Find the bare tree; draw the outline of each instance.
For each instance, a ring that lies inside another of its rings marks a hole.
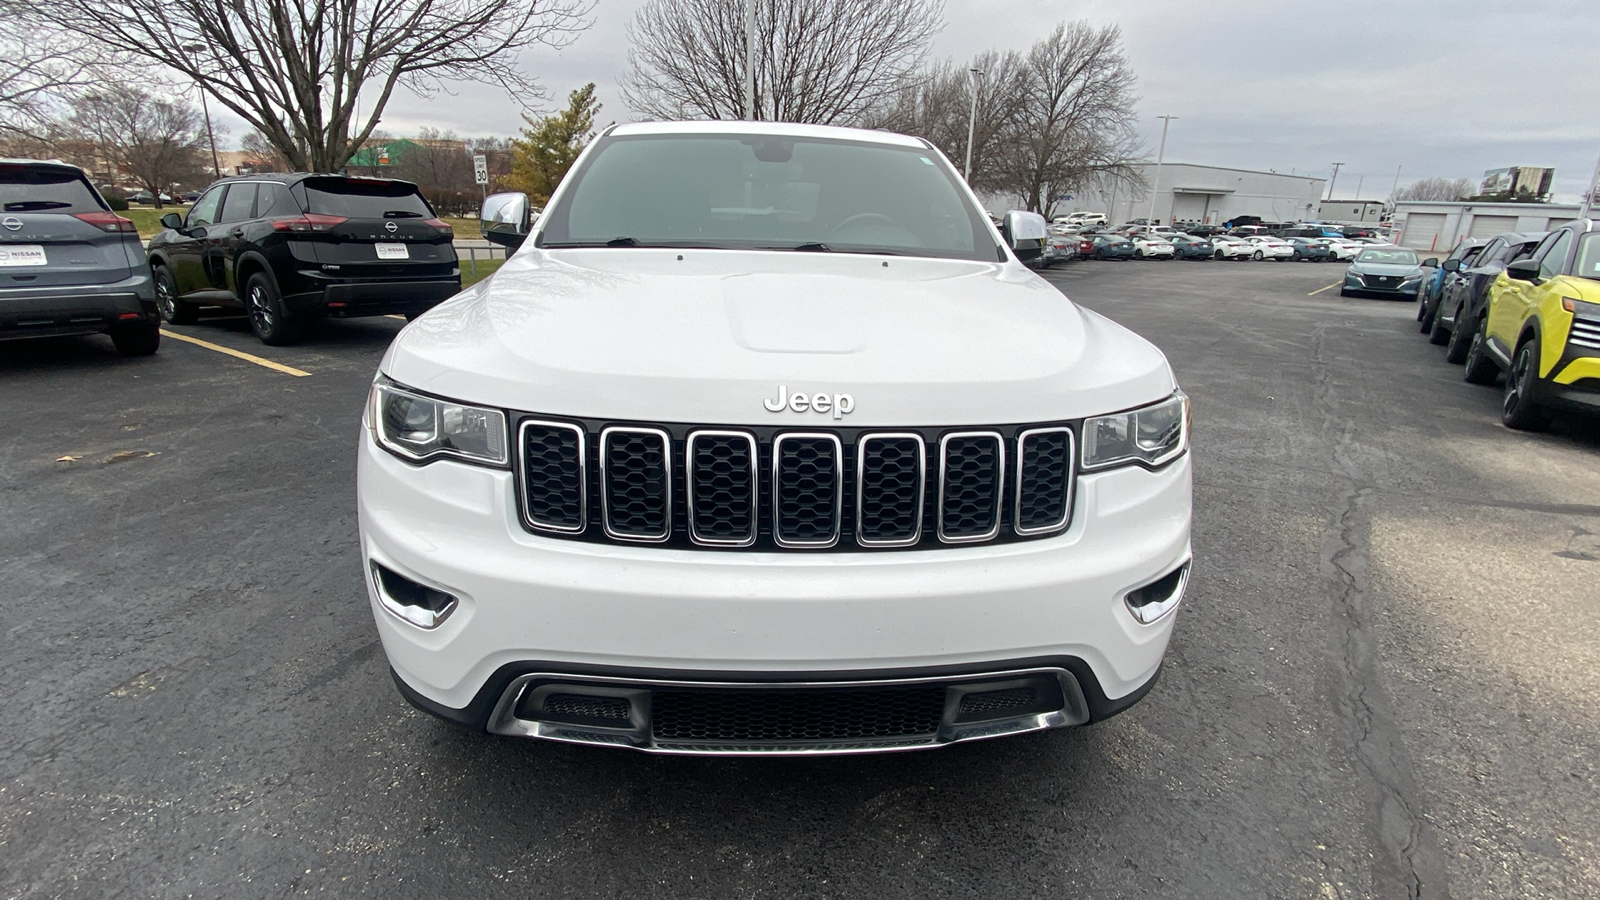
[[[938,62],[928,69],[903,78],[896,91],[864,120],[865,126],[915,135],[929,140],[959,167],[965,165],[970,115],[973,119],[971,184],[979,190],[1005,190],[999,166],[999,150],[1017,114],[1016,107],[1023,95],[1023,59],[1017,52],[986,51],[963,65],[950,61]]]
[[[119,86],[77,97],[71,123],[119,168],[135,179],[154,196],[157,207],[161,206],[160,194],[177,184],[198,182],[202,177],[201,151],[204,146],[204,132],[199,111],[192,105],[180,100],[155,97],[137,88]]]
[[[995,185],[1020,195],[1027,209],[1049,215],[1054,204],[1066,193],[1109,180],[1131,181],[1136,177],[1132,164],[1141,144],[1134,130],[1134,76],[1121,47],[1120,29],[1114,25],[1097,29],[1080,21],[1059,24],[1050,36],[1033,45],[1025,60],[1014,115],[1002,141]]]
[[[118,51],[165,66],[191,79],[256,129],[297,170],[337,171],[372,133],[397,86],[428,97],[446,80],[470,80],[501,85],[521,100],[542,98],[536,83],[518,67],[518,52],[533,45],[562,46],[586,26],[590,0],[192,0],[55,0],[46,4],[29,4],[31,14]]]
[[[282,153],[257,130],[252,130],[241,139],[240,149],[248,155],[246,162],[255,173],[280,173],[293,171],[292,166]]]
[[[0,68],[0,139],[10,144],[49,143],[64,112],[68,95],[94,82],[94,72],[89,62],[94,58],[85,41],[59,34],[15,31],[7,30],[0,38],[0,59],[7,60]],[[0,17],[5,17],[6,7],[0,4]],[[11,18],[14,24],[25,20],[21,18]]]
[[[1395,195],[1394,200],[1435,201],[1455,201],[1467,199],[1477,193],[1478,185],[1466,178],[1449,179],[1441,177],[1428,177],[1416,181],[1399,190]]]
[[[755,119],[848,125],[860,123],[920,62],[930,41],[942,26],[943,0],[755,0]],[[655,119],[743,119],[747,46],[744,25],[745,0],[651,0],[638,11],[629,26],[629,69],[622,81],[624,101],[638,114]]]

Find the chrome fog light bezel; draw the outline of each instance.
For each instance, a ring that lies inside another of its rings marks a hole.
[[[1130,615],[1141,625],[1152,625],[1171,614],[1182,602],[1185,596],[1191,568],[1192,560],[1186,560],[1176,568],[1166,571],[1159,577],[1145,582],[1124,593],[1123,602]],[[1167,580],[1177,574],[1177,584],[1164,599],[1135,605],[1134,596],[1144,590]]]

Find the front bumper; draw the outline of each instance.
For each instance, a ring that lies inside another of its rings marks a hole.
[[[1412,282],[1398,282],[1394,284],[1387,285],[1375,282],[1369,284],[1368,279],[1347,273],[1344,277],[1343,288],[1348,291],[1416,299],[1423,283],[1420,279]]]
[[[1155,678],[1175,616],[1141,625],[1124,603],[1126,595],[1188,564],[1192,479],[1187,455],[1155,473],[1134,466],[1081,476],[1070,530],[1057,538],[1018,543],[882,553],[778,553],[675,550],[555,540],[527,533],[518,522],[511,473],[449,462],[414,467],[377,448],[364,431],[358,459],[358,508],[364,561],[457,597],[457,604],[435,628],[422,628],[389,611],[372,576],[367,578],[368,597],[384,647],[402,691],[420,707],[473,728],[559,738],[513,715],[530,682],[590,683],[619,678],[675,687],[709,682],[729,690],[755,682],[772,689],[818,684],[833,689],[888,679],[939,678],[954,690],[971,681],[989,685],[1027,669],[1067,674],[1063,707],[996,725],[987,733],[944,728],[927,744],[1091,721],[1136,700]],[[664,751],[672,749],[639,739],[611,743]]]
[[[103,333],[120,326],[158,322],[153,282],[147,273],[107,284],[36,287],[0,287],[0,340]]]

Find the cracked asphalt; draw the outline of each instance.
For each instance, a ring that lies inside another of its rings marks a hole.
[[[334,322],[300,348],[262,348],[234,318],[174,330],[312,373],[300,379],[173,340],[153,359],[120,361],[103,338],[0,345],[0,571],[5,698],[0,705],[0,897],[377,896],[1479,898],[1600,897],[1600,642],[1600,425],[1564,419],[1548,434],[1511,433],[1497,423],[1497,391],[1467,385],[1415,329],[1413,305],[1312,292],[1338,277],[1328,264],[1079,262],[1047,274],[1071,297],[1141,332],[1165,349],[1195,408],[1196,571],[1159,686],[1130,712],[1097,726],[899,755],[805,760],[677,759],[470,735],[411,710],[392,689],[365,601],[355,540],[353,449],[366,382],[401,321]]]

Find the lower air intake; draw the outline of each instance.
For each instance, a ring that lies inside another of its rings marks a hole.
[[[899,688],[789,691],[783,690],[658,690],[653,696],[653,734],[657,742],[772,743],[836,742],[930,736],[938,731],[944,706],[946,688],[936,685]]]

